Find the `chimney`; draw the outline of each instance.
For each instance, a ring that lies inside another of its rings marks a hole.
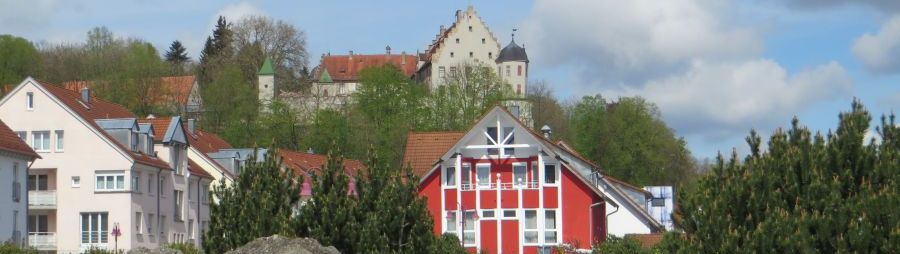
[[[84,104],[90,104],[90,97],[91,97],[90,93],[90,89],[87,87],[83,87],[81,90],[81,98]]]
[[[401,65],[405,65],[406,63],[406,53],[407,52],[403,51],[401,53]]]
[[[456,10],[456,14],[457,22],[461,22],[463,18],[463,12],[460,10]]]
[[[550,139],[550,138],[552,131],[550,127],[548,125],[544,125],[541,129],[541,131],[546,139]]]
[[[391,48],[388,44],[385,49],[386,49],[386,54],[389,55],[391,54]]]
[[[439,36],[445,33],[446,31],[446,29],[444,25],[440,25],[439,32]]]
[[[190,118],[192,119],[188,119],[188,130],[190,134],[194,134],[196,129],[196,119]]]

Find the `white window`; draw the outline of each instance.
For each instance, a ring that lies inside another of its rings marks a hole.
[[[115,174],[100,174],[96,175],[96,186],[95,190],[100,191],[120,191],[125,190],[125,178],[124,173],[119,173]]]
[[[189,220],[188,223],[188,238],[190,239],[194,239],[194,220]]]
[[[444,185],[447,186],[455,186],[456,184],[456,178],[455,176],[456,172],[456,168],[454,167],[446,167],[444,171]]]
[[[140,179],[140,173],[136,172],[133,172],[132,175],[131,187],[133,192],[138,193],[140,193],[140,185],[139,187]]]
[[[482,210],[481,220],[482,219],[492,219],[496,218],[496,214],[495,210]]]
[[[74,188],[79,188],[80,186],[80,176],[72,176],[71,181],[71,186]]]
[[[81,244],[103,244],[108,243],[108,213],[81,213]]]
[[[558,170],[557,170],[555,165],[553,164],[545,164],[544,167],[544,183],[547,184],[553,185],[557,184],[558,180]]]
[[[463,233],[464,237],[463,241],[465,245],[475,245],[477,237],[477,232],[475,228],[476,224],[476,211],[465,211],[464,218],[463,217],[464,222]]]
[[[44,174],[40,174],[42,175],[28,175],[27,184],[27,189],[30,191],[44,191],[48,190],[48,175]]]
[[[181,153],[182,149],[180,149],[180,145],[174,145],[173,148],[171,155],[171,162],[173,163],[172,167],[175,169],[175,173],[181,175],[185,174],[184,173],[184,168],[183,166]]]
[[[46,152],[50,150],[50,131],[36,131],[32,133],[32,144],[35,151],[42,152]]]
[[[161,238],[166,236],[166,226],[167,222],[166,220],[166,216],[162,215],[161,215],[159,220],[160,226],[159,226]]]
[[[461,182],[464,188],[462,189],[471,189],[472,187],[472,177],[471,166],[468,164],[463,164],[462,167],[461,178]]]
[[[153,194],[153,176],[152,174],[148,174],[147,185],[148,194]]]
[[[531,164],[531,169],[529,173],[530,175],[529,180],[530,178],[529,184],[529,188],[537,188],[540,180],[539,175],[539,167],[536,163],[532,163],[534,164]]]
[[[522,187],[526,185],[526,180],[527,182],[526,175],[526,165],[522,164],[517,164],[513,165],[513,177],[514,177],[513,181],[515,186],[517,186]]]
[[[480,164],[476,166],[477,172],[478,187],[482,187],[489,188],[491,184],[490,173],[490,165],[488,164]]]
[[[188,199],[189,201],[193,201],[193,191],[192,191],[194,187],[194,183],[193,182],[189,182],[188,185],[187,193]]]
[[[48,224],[48,215],[27,215],[27,229],[29,233],[49,233]]]
[[[449,71],[451,75],[452,74],[457,74],[457,68],[455,67],[450,67]],[[452,52],[451,55],[452,57]]]
[[[135,230],[136,234],[142,234],[143,232],[143,220],[142,213],[140,212],[136,212],[135,223],[136,226]]]
[[[27,132],[23,131],[17,131],[16,133],[19,138],[26,142],[27,142]]]
[[[183,207],[183,192],[178,190],[174,190],[174,217],[176,221],[180,221],[183,220],[183,213],[182,215]]]
[[[451,232],[455,233],[457,229],[457,212],[455,211],[447,211],[446,222],[446,227],[444,231],[445,232]]]
[[[535,210],[525,210],[524,213],[525,218],[524,223],[524,243],[528,244],[529,243],[538,243],[538,236],[539,232],[537,222],[538,222],[537,211]]]
[[[154,222],[154,218],[155,220],[154,214],[150,213],[147,214],[146,223],[146,232],[151,235],[153,234]]]
[[[557,243],[557,227],[556,223],[557,219],[555,210],[545,210],[544,229],[544,243]]]
[[[59,152],[64,151],[64,131],[60,130],[56,130],[58,131],[55,131],[56,137],[56,151]]]
[[[33,99],[34,99],[33,93],[29,92],[27,93],[26,94],[26,109],[29,110],[33,110],[34,103]]]
[[[517,211],[515,210],[503,210],[503,214],[502,212],[503,219],[517,219]]]
[[[511,67],[507,65],[506,68],[506,76],[509,77],[511,72],[510,68]]]

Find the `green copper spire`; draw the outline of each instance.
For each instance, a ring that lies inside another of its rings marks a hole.
[[[262,66],[257,74],[260,75],[274,75],[274,71],[271,63],[271,59],[268,57],[267,57],[264,62]]]
[[[328,69],[323,68],[323,70],[321,74],[320,75],[319,82],[322,83],[331,83],[333,82],[332,78],[327,70]]]

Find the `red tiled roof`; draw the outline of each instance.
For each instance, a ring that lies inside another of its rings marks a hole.
[[[461,138],[466,134],[463,132],[411,132],[408,134],[406,148],[404,153],[403,162],[404,166],[408,164],[412,167],[412,172],[421,178],[431,170],[434,162],[457,142]]]
[[[662,241],[664,234],[662,233],[651,233],[649,234],[626,234],[625,238],[631,238],[636,240],[641,243],[643,248],[651,248],[658,244],[658,243]]]
[[[189,159],[188,162],[188,170],[191,174],[192,175],[196,175],[202,178],[213,179],[212,176],[201,167],[194,162],[193,160]]]
[[[14,132],[0,119],[0,150],[14,153],[26,156],[33,158],[40,158],[40,156]]]
[[[138,163],[165,169],[171,169],[168,164],[158,158],[135,152],[128,149],[106,133],[100,126],[96,124],[95,120],[99,119],[122,118],[136,118],[135,115],[120,105],[116,104],[92,97],[89,104],[86,104],[81,101],[81,94],[46,82],[38,81],[37,85],[41,86],[58,99],[67,107],[73,111],[86,121],[89,125],[104,135],[122,150],[128,154]]]
[[[188,130],[188,141],[191,147],[197,148],[200,152],[204,154],[217,152],[219,150],[232,148],[232,146],[220,137],[214,133],[206,132],[198,129],[191,133]]]
[[[379,54],[375,55],[331,55],[322,57],[320,65],[316,69],[315,79],[318,80],[321,74],[323,69],[327,70],[333,81],[358,81],[360,71],[367,67],[375,67],[384,65],[389,63],[398,67],[406,76],[411,77],[416,72],[417,62],[417,56],[410,54],[403,54],[399,55],[393,54]]]
[[[277,151],[282,160],[282,166],[289,168],[293,171],[295,176],[308,173],[311,171],[316,172],[322,168],[326,163],[328,159],[326,155],[305,153],[306,152],[300,152],[282,149]],[[359,160],[344,159],[343,162],[346,172],[352,174],[365,167]]]
[[[171,117],[165,117],[163,118],[140,119],[136,120],[140,123],[150,123],[153,127],[154,141],[161,142],[163,139],[172,119]]]
[[[178,76],[174,77],[161,77],[159,85],[160,85],[162,89],[155,89],[149,90],[153,93],[151,99],[154,104],[160,104],[172,102],[181,105],[186,105],[190,95],[191,89],[195,80],[195,76]],[[93,81],[67,81],[62,83],[62,86],[67,89],[78,92],[83,88],[93,88],[97,83]]]

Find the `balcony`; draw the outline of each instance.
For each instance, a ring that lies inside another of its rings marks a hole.
[[[40,191],[28,191],[28,197],[29,209],[37,210],[46,209],[56,209],[57,203],[57,194],[56,190],[44,190]]]
[[[30,232],[28,236],[28,242],[29,246],[38,250],[55,250],[57,246],[56,232]]]

